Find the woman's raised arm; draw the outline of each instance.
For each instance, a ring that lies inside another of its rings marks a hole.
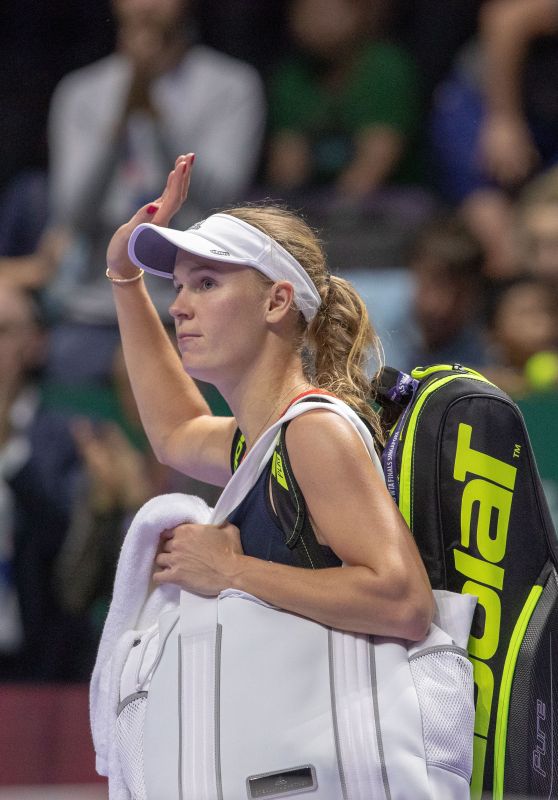
[[[115,232],[107,251],[107,277],[113,280],[113,290],[126,366],[143,425],[152,447],[159,460],[195,478],[223,486],[230,476],[229,452],[235,425],[234,419],[213,417],[205,400],[192,379],[186,374],[141,278],[134,280],[139,270],[128,258],[128,242],[135,227],[144,221],[167,226],[186,199],[194,155],[190,154],[178,158],[169,176],[163,194],[151,204],[143,207],[124,225]]]

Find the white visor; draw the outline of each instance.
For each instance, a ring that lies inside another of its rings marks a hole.
[[[211,261],[249,266],[259,271],[275,282],[283,280],[290,282],[294,290],[294,303],[308,322],[314,317],[321,303],[321,299],[313,283],[298,261],[271,237],[244,221],[225,213],[217,213],[183,231],[158,226],[151,223],[143,223],[137,226],[130,237],[128,249],[129,256],[134,264],[152,274],[172,279],[178,249]]]

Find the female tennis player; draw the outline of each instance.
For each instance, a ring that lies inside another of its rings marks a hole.
[[[244,434],[247,450],[290,404],[306,392],[330,392],[347,403],[381,436],[380,424],[369,403],[370,381],[365,372],[369,356],[380,347],[361,299],[347,281],[329,274],[321,246],[311,229],[296,215],[274,206],[236,207],[211,216],[182,232],[166,227],[186,199],[194,155],[178,157],[162,196],[143,208],[114,234],[107,253],[107,277],[112,281],[126,363],[143,424],[156,455],[164,463],[199,480],[222,486],[231,478],[231,449],[237,428]],[[305,412],[290,423],[285,437],[292,470],[305,500],[313,529],[327,566],[315,570],[299,567],[287,544],[270,500],[270,466],[226,524],[219,526],[185,524],[163,533],[153,575],[156,584],[171,583],[203,595],[216,595],[225,588],[233,587],[287,610],[341,630],[421,640],[427,632],[434,612],[430,585],[412,537],[356,431],[347,420],[325,409]],[[175,322],[179,359],[142,282],[143,269],[173,280],[177,294],[169,310]],[[193,378],[213,384],[227,401],[233,417],[213,417]]]

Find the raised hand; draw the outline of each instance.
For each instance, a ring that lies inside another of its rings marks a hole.
[[[178,156],[173,169],[169,174],[165,188],[161,196],[152,202],[140,208],[128,222],[118,228],[110,241],[107,251],[107,267],[113,277],[129,278],[138,273],[137,267],[128,258],[128,242],[131,235],[136,226],[145,222],[152,222],[158,225],[167,226],[172,218],[179,210],[186,200],[189,186],[193,162],[195,157],[193,153]]]

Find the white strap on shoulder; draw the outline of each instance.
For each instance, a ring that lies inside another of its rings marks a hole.
[[[255,483],[271,457],[283,424],[306,412],[313,410],[329,410],[345,418],[353,424],[364,443],[377,469],[382,473],[380,461],[375,449],[373,437],[366,425],[346,403],[334,397],[327,396],[327,403],[319,400],[312,401],[310,396],[303,402],[298,402],[291,406],[284,415],[266,430],[258,439],[224,489],[212,513],[210,524],[220,525],[240,503]],[[325,398],[323,394],[315,397]]]
[[[329,410],[345,418],[353,424],[364,443],[377,469],[382,473],[382,469],[379,458],[375,450],[373,436],[357,414],[345,403],[337,398],[327,396],[328,402],[307,400],[292,405],[287,412],[262,434],[248,453],[224,489],[210,517],[209,524],[218,525],[222,524],[248,493],[255,483],[271,457],[283,424],[298,416],[311,410]],[[180,600],[182,623],[182,634],[186,635],[206,629],[215,623],[217,615],[217,597],[201,597],[182,590]],[[324,394],[316,397],[324,398]]]

